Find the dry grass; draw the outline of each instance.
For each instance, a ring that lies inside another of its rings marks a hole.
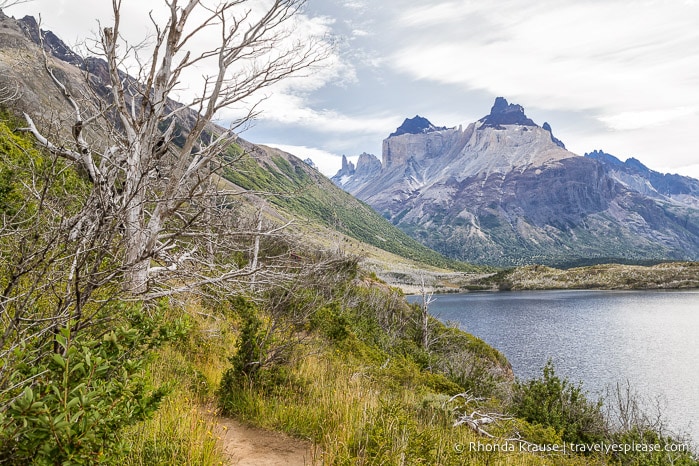
[[[435,394],[416,383],[406,382],[397,385],[391,381],[394,369],[390,363],[385,368],[356,365],[344,359],[343,354],[335,352],[308,357],[296,368],[294,382],[274,396],[266,397],[253,390],[246,391],[240,398],[240,417],[266,428],[280,430],[311,440],[318,445],[317,464],[372,465],[376,464],[397,465],[487,465],[573,465],[592,464],[589,459],[516,452],[484,452],[470,451],[471,444],[493,444],[491,440],[476,434],[464,426],[453,427],[453,416],[446,404],[448,396]],[[503,432],[512,426],[502,425]]]
[[[196,305],[190,305],[191,327],[187,341],[168,346],[158,351],[148,365],[147,374],[150,383],[157,386],[168,385],[173,389],[152,419],[138,424],[127,433],[125,440],[130,445],[131,451],[123,466],[143,466],[157,464],[169,464],[202,466],[227,464],[220,436],[221,424],[217,419],[213,391],[218,384],[226,365],[232,338],[225,330],[226,322],[222,320],[216,321],[198,316]]]

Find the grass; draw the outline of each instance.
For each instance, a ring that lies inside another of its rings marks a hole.
[[[588,459],[569,457],[551,458],[536,454],[516,452],[469,452],[470,443],[488,445],[494,444],[464,427],[452,427],[454,419],[448,395],[433,392],[420,376],[422,370],[410,363],[375,367],[356,364],[360,361],[347,361],[344,352],[327,348],[304,360],[295,368],[294,377],[276,396],[266,396],[250,387],[236,395],[235,414],[245,420],[269,429],[279,430],[314,441],[321,452],[317,458],[318,464],[364,465],[387,464],[393,465],[408,464],[442,465],[485,464],[534,465],[551,464],[590,464]]]
[[[219,441],[219,426],[211,413],[202,412],[202,406],[181,391],[170,396],[161,407],[154,418],[139,425],[129,433],[131,452],[123,463],[130,466],[171,465],[215,465],[226,464]]]
[[[128,431],[125,439],[131,450],[123,466],[173,465],[209,466],[227,464],[220,440],[221,425],[217,420],[213,390],[217,385],[225,366],[231,337],[218,329],[225,327],[224,320],[213,326],[210,320],[199,317],[194,306],[190,310],[192,325],[186,342],[166,346],[153,354],[146,371],[149,382],[156,386],[167,385],[171,387],[170,393],[152,419],[138,424]]]
[[[217,402],[229,415],[252,425],[289,434],[314,443],[315,464],[342,465],[568,465],[614,464],[608,457],[520,451],[519,443],[512,439],[519,433],[531,442],[561,442],[558,432],[511,417],[487,426],[495,440],[477,434],[465,425],[453,426],[458,414],[475,410],[486,412],[504,412],[506,404],[508,381],[488,390],[476,404],[465,405],[449,398],[465,390],[459,379],[439,370],[440,363],[467,352],[471,357],[501,367],[506,362],[500,353],[471,336],[436,323],[434,329],[439,338],[428,355],[412,344],[410,310],[404,302],[393,300],[399,294],[365,276],[349,290],[339,290],[345,301],[338,307],[326,303],[303,331],[306,337],[280,371],[269,372],[274,376],[252,380],[245,377],[236,389],[218,397],[214,395],[224,372],[229,368],[237,339],[239,319],[230,309],[211,310],[200,304],[190,304],[187,309],[192,324],[187,342],[163,348],[156,353],[147,370],[151,382],[156,385],[169,384],[173,390],[154,418],[131,429],[126,437],[132,452],[125,462],[125,466],[150,464],[218,465],[227,463],[219,438],[223,422],[214,406]],[[398,333],[385,332],[376,321],[391,316],[407,320],[388,325],[403,327]],[[201,314],[216,315],[214,320]]]

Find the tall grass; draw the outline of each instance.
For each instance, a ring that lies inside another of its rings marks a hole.
[[[152,419],[138,424],[127,433],[126,441],[130,444],[130,452],[123,466],[170,465],[212,466],[227,464],[220,436],[222,428],[217,419],[213,396],[213,388],[217,385],[226,362],[229,344],[228,336],[221,333],[220,326],[200,318],[192,317],[188,341],[164,348],[155,353],[148,365],[147,376],[154,385],[167,385],[171,387],[171,392]],[[194,311],[189,315],[198,315]]]
[[[347,358],[347,354],[327,348],[312,357],[305,357],[296,367],[286,386],[279,387],[273,395],[248,387],[238,393],[227,407],[239,417],[263,427],[282,431],[311,440],[319,447],[318,464],[348,465],[461,465],[465,464],[490,465],[595,464],[592,458],[559,457],[518,452],[486,452],[468,451],[471,443],[489,444],[489,440],[463,427],[452,427],[454,419],[446,400],[450,397],[432,392],[417,379],[407,380],[401,385],[390,384],[386,381],[393,379],[391,362],[381,367],[364,366]]]
[[[213,416],[183,392],[179,391],[170,396],[162,406],[154,418],[139,425],[128,434],[131,445],[131,451],[124,464],[130,466],[174,465],[209,466],[225,464],[225,460],[219,440],[220,429]]]

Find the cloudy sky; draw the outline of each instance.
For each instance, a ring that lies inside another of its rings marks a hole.
[[[556,136],[578,155],[600,148],[623,159],[633,156],[655,170],[699,177],[699,0],[429,0],[309,0],[299,28],[324,35],[334,44],[333,54],[323,67],[306,77],[288,83],[266,94],[263,114],[243,136],[249,140],[281,147],[303,158],[311,157],[324,173],[331,175],[339,168],[339,156],[345,154],[353,160],[364,151],[380,156],[382,140],[408,117],[423,115],[439,126],[465,125],[486,115],[498,95],[523,106],[527,115],[540,125],[549,121]],[[53,30],[71,45],[97,29],[96,17],[104,18],[112,2],[105,0],[37,0],[6,11],[15,16],[43,13],[43,28]],[[157,8],[163,3],[157,0],[123,0],[127,4]]]

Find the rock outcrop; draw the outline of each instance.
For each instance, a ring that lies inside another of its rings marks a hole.
[[[314,161],[310,158],[307,158],[303,160],[307,165],[316,170],[318,170],[318,168]]]
[[[497,97],[491,110],[490,114],[480,120],[482,127],[492,127],[498,129],[504,129],[505,124],[506,125],[537,126],[534,122],[525,115],[523,106],[515,104],[508,104],[507,100],[502,97]]]
[[[336,185],[341,187],[347,191],[351,192],[370,182],[375,178],[380,175],[382,168],[382,164],[376,156],[366,153],[360,155],[356,166],[343,155],[342,160],[342,167],[331,179]]]
[[[564,143],[553,135],[552,129],[549,123],[548,122],[544,122],[542,126],[543,129],[547,131],[551,134],[551,139],[555,144],[564,149],[565,149],[565,147]]]
[[[397,135],[391,136],[383,141],[382,159],[383,167],[388,168],[405,164],[410,158],[420,160],[438,157],[455,144],[460,135],[459,129],[443,129],[418,133],[402,133]]]
[[[430,121],[423,117],[417,115],[413,118],[406,118],[402,124],[398,127],[396,131],[390,134],[389,137],[399,136],[405,134],[424,134],[429,132],[445,130],[448,128],[444,127],[435,127]]]
[[[381,161],[375,156],[372,154],[365,153],[360,154],[358,159],[355,171],[355,174],[359,177],[367,179],[374,177],[380,173],[382,166]]]

